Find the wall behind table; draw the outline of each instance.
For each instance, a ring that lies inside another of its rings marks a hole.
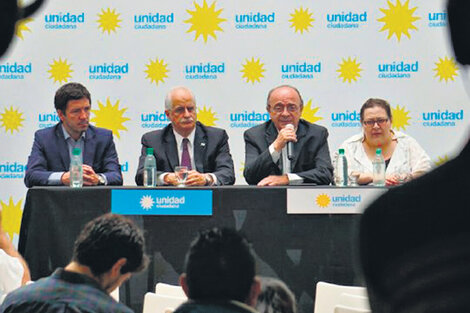
[[[15,42],[7,55],[0,60],[0,199],[4,228],[17,240],[21,212],[26,191],[23,183],[24,169],[36,129],[55,124],[57,119],[53,107],[53,94],[64,82],[77,81],[87,86],[92,95],[92,121],[95,125],[112,129],[123,170],[126,185],[133,185],[140,149],[140,139],[143,133],[162,127],[168,122],[163,117],[164,95],[174,85],[186,85],[196,93],[199,120],[227,130],[239,185],[243,183],[244,150],[243,131],[265,120],[265,100],[268,90],[277,84],[291,84],[298,87],[305,99],[304,118],[329,128],[329,142],[332,153],[344,139],[360,131],[358,112],[361,104],[369,97],[380,97],[389,100],[394,110],[394,128],[415,136],[436,163],[452,156],[461,147],[467,124],[467,99],[460,82],[460,71],[455,67],[447,38],[444,1],[326,1],[166,1],[56,1],[50,0],[35,17],[21,25]]]

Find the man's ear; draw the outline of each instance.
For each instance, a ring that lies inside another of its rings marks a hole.
[[[253,280],[253,282],[251,286],[249,296],[248,294],[247,304],[252,307],[255,307],[257,302],[257,299],[261,291],[261,284],[260,280],[256,275]]]
[[[112,267],[110,272],[112,277],[116,277],[118,275],[122,274],[121,271],[122,267],[127,263],[127,259],[125,258],[119,258]]]
[[[61,121],[63,121],[63,120],[65,117],[65,113],[61,110],[57,109],[59,110],[56,110],[57,113]]]
[[[187,297],[189,298],[189,289],[187,283],[187,278],[186,273],[182,273],[179,277],[179,283]]]

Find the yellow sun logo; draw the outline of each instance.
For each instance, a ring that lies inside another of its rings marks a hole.
[[[239,170],[242,174],[245,168],[245,162],[240,162],[240,166],[241,165]]]
[[[260,82],[260,78],[264,77],[263,72],[265,72],[264,65],[265,64],[261,63],[260,59],[256,59],[256,61],[253,56],[251,60],[247,59],[246,58],[246,62],[241,66],[243,67],[241,71],[243,74],[242,78],[246,78],[246,83],[250,82],[254,85],[255,81]]]
[[[412,24],[421,18],[413,15],[417,7],[409,8],[409,0],[408,0],[403,4],[398,0],[394,6],[392,2],[388,1],[388,9],[384,9],[380,8],[380,11],[386,15],[381,18],[376,20],[385,24],[380,30],[380,32],[388,30],[388,35],[387,39],[390,39],[394,34],[399,42],[402,34],[410,38],[409,30],[411,29],[418,30],[416,26]]]
[[[292,23],[290,27],[295,29],[295,32],[300,32],[302,35],[304,31],[308,31],[312,26],[312,22],[316,20],[312,17],[313,13],[309,13],[309,9],[308,8],[304,10],[301,6],[299,9],[295,9],[294,13],[290,14],[292,18],[288,21]]]
[[[405,111],[405,107],[400,108],[399,104],[394,108],[392,108],[392,112],[393,120],[392,126],[397,130],[403,129],[404,130],[407,128],[405,127],[411,125],[408,123],[411,118],[408,114],[409,114],[409,111]]]
[[[328,206],[330,204],[331,200],[329,196],[325,194],[319,194],[316,199],[316,203],[319,207],[324,208]]]
[[[440,166],[449,161],[449,157],[446,155],[442,156],[444,157],[438,156],[438,158],[434,163],[436,167]]]
[[[73,71],[71,68],[71,64],[68,64],[66,59],[62,60],[60,57],[58,61],[54,59],[52,64],[49,64],[49,70],[48,72],[52,75],[48,78],[54,80],[54,84],[56,82],[62,83],[67,82],[70,77],[71,79],[71,75],[70,75]]]
[[[168,78],[168,71],[169,73],[168,65],[163,62],[165,61],[157,59],[153,60],[150,60],[150,64],[146,64],[147,70],[146,68],[145,73],[147,73],[147,77],[145,77],[151,81],[151,83],[154,82],[158,85],[160,81],[163,83],[165,78]]]
[[[23,40],[24,40],[23,33],[23,32],[28,31],[26,32],[31,32],[31,30],[26,24],[31,22],[34,20],[31,18],[25,18],[27,19],[20,20],[16,25],[15,35]]]
[[[128,129],[122,124],[129,120],[131,120],[123,115],[127,108],[119,109],[119,101],[118,99],[114,105],[110,102],[109,97],[106,100],[106,106],[100,101],[98,100],[99,109],[91,111],[96,115],[90,120],[93,122],[99,127],[101,127],[112,130],[113,134],[119,138],[121,137],[119,131],[125,131]]]
[[[23,212],[22,209],[22,201],[21,199],[15,204],[10,196],[8,204],[0,200],[2,219],[2,227],[5,232],[9,235],[10,240],[13,240],[14,233],[19,235],[22,215]]]
[[[12,135],[14,130],[19,132],[21,126],[22,128],[23,126],[22,121],[24,121],[23,114],[23,113],[18,111],[18,109],[14,109],[11,105],[10,109],[6,108],[5,109],[3,113],[0,113],[0,127],[1,127],[5,128],[5,132],[6,132],[10,131]]]
[[[323,119],[322,117],[318,116],[316,116],[316,114],[320,107],[316,107],[312,108],[312,99],[309,99],[307,103],[305,104],[304,105],[301,117],[302,118],[311,123],[315,123],[316,122]]]
[[[436,73],[434,77],[439,77],[439,81],[445,80],[447,84],[448,80],[450,80],[454,81],[454,77],[458,75],[457,72],[458,68],[453,58],[444,57],[444,59],[440,58],[439,57],[439,61],[435,63],[437,67],[433,69]]]
[[[109,36],[111,32],[111,31],[116,32],[116,29],[120,27],[119,23],[123,20],[119,20],[120,13],[116,13],[116,10],[114,9],[107,8],[106,10],[102,9],[100,14],[98,14],[99,19],[97,21],[99,25],[98,27],[102,30],[102,33],[107,32]]]
[[[361,77],[360,73],[362,70],[360,67],[361,63],[357,63],[356,58],[352,59],[349,56],[348,59],[342,59],[342,63],[338,64],[340,68],[336,71],[339,72],[339,78],[342,78],[344,82],[348,81],[348,83],[351,83],[351,81],[357,81],[358,78]]]
[[[215,123],[218,119],[216,116],[216,112],[213,112],[211,107],[210,106],[208,110],[205,105],[204,107],[203,105],[203,109],[198,109],[197,116],[198,121],[207,126],[213,126],[217,125]]]
[[[219,24],[227,20],[219,17],[223,9],[216,10],[215,7],[216,1],[212,2],[212,3],[209,7],[206,0],[204,0],[202,6],[200,6],[194,1],[195,11],[186,10],[192,17],[184,21],[184,22],[192,25],[186,33],[195,32],[195,41],[202,35],[206,44],[208,36],[210,36],[217,40],[215,31],[223,31]]]

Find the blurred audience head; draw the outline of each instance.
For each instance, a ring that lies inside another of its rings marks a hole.
[[[123,265],[120,269],[121,274],[138,272],[144,269],[148,263],[148,259],[144,251],[144,238],[140,229],[129,219],[119,215],[111,214],[105,214],[87,223],[75,242],[72,260],[82,265],[89,267],[93,275],[97,277],[110,270],[116,262],[122,259],[126,259]]]
[[[286,284],[280,280],[275,278],[265,277],[260,277],[261,287],[261,291],[258,297],[256,306],[256,310],[260,313],[297,313],[296,301],[295,297],[292,291],[288,288]]]
[[[254,305],[259,291],[259,283],[255,275],[255,258],[249,243],[244,237],[234,230],[227,228],[215,228],[207,230],[201,231],[191,244],[186,256],[185,265],[185,273],[180,277],[180,282],[184,290],[190,299],[197,300],[236,300],[250,305]]]

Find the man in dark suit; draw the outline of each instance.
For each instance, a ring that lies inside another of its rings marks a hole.
[[[309,183],[321,185],[328,185],[332,180],[333,169],[331,162],[327,140],[328,134],[326,128],[308,122],[300,118],[303,110],[303,101],[298,89],[288,85],[282,85],[271,90],[268,94],[266,108],[270,115],[271,120],[247,130],[244,135],[246,149],[244,176],[249,185],[270,186]],[[288,142],[292,142],[292,159],[288,159]]]
[[[143,171],[147,148],[152,148],[157,162],[157,181],[159,185],[177,185],[177,180],[174,171],[175,167],[181,165],[187,166],[189,170],[185,184],[190,186],[213,185],[230,185],[234,184],[235,179],[233,162],[228,145],[228,136],[225,130],[213,127],[207,127],[197,121],[196,110],[196,102],[193,94],[187,87],[174,87],[167,95],[165,99],[165,112],[171,123],[163,129],[150,132],[143,135],[142,140],[142,152],[139,160],[139,164],[135,179],[137,185],[143,185]]]
[[[391,189],[368,207],[361,218],[360,229],[360,261],[366,283],[373,312],[394,313],[425,313],[470,312],[470,209],[468,205],[468,192],[470,188],[470,181],[467,176],[470,170],[470,142],[467,142],[460,155],[427,174],[402,186]],[[470,64],[470,2],[466,0],[449,0],[447,7],[448,18],[452,41],[457,61],[464,65]]]
[[[54,126],[36,132],[31,153],[29,157],[24,181],[27,187],[46,185],[69,185],[70,181],[69,165],[73,148],[80,148],[83,156],[83,185],[122,185],[123,181],[111,130],[89,126],[89,119],[91,107],[91,96],[87,89],[79,83],[68,83],[59,88],[55,94],[54,103],[61,122]]]

